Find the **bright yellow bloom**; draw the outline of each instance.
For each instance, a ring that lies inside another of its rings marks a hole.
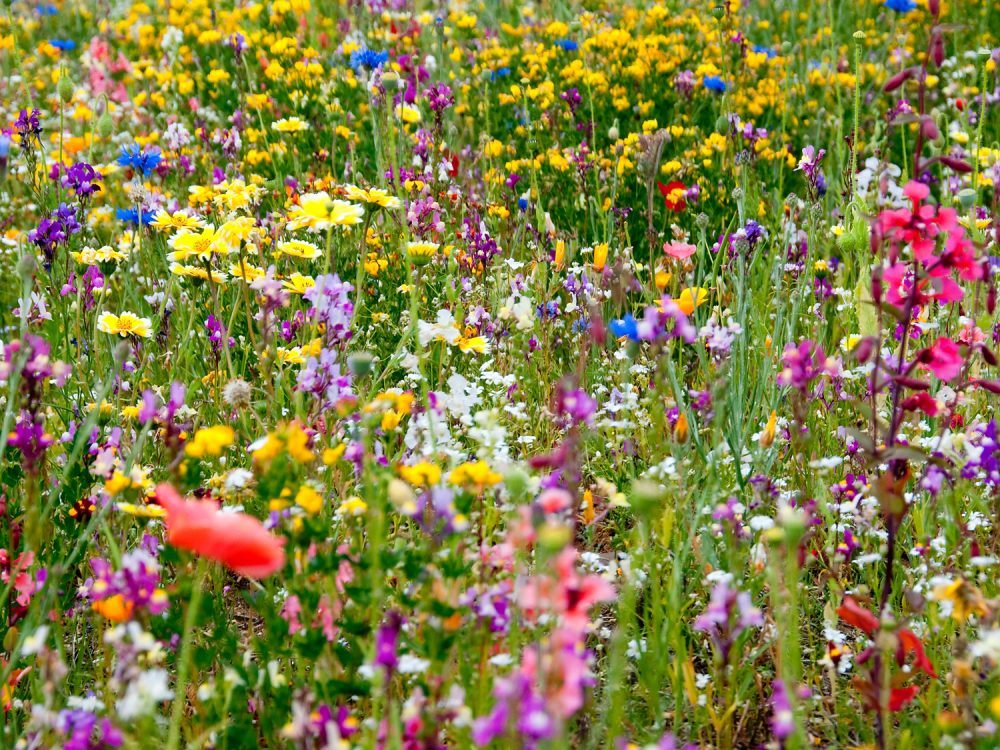
[[[682,312],[686,315],[691,315],[696,307],[700,306],[707,301],[708,293],[707,289],[698,287],[698,288],[691,287],[683,290],[678,298],[674,300]]]
[[[480,336],[474,337],[459,337],[455,342],[462,352],[467,352],[486,353],[489,349],[489,344],[486,339]]]
[[[81,251],[72,253],[73,258],[79,263],[89,266],[94,266],[103,263],[124,261],[128,256],[128,252],[114,249],[106,244],[100,248],[96,249],[89,247],[84,247]]]
[[[347,499],[340,505],[337,511],[337,516],[351,516],[356,517],[364,514],[367,510],[367,504],[360,498],[355,496]]]
[[[306,259],[314,259],[322,256],[322,251],[313,243],[300,240],[278,242],[276,250],[272,254],[276,258],[286,255]]]
[[[151,322],[149,318],[139,317],[131,312],[123,312],[120,316],[109,312],[103,312],[99,319],[97,327],[99,331],[124,337],[132,336],[136,337],[147,338],[151,336]]]
[[[315,460],[315,455],[308,447],[309,437],[299,424],[293,422],[284,428],[280,428],[270,433],[250,446],[251,453],[255,462],[266,464],[281,454],[282,450],[287,450],[290,456],[301,463],[307,463]]]
[[[251,282],[266,275],[265,270],[244,261],[242,262],[235,262],[230,265],[229,273],[233,278],[237,278],[247,282]]]
[[[309,289],[315,286],[315,281],[312,277],[306,276],[296,272],[292,274],[289,278],[284,281],[283,286],[285,289],[295,294],[303,294]]]
[[[442,471],[437,465],[427,462],[422,462],[412,465],[400,465],[397,470],[401,478],[413,486],[418,487],[427,487],[435,485],[440,482]]]
[[[983,617],[990,612],[983,596],[978,588],[960,577],[952,583],[939,585],[933,591],[934,598],[941,601],[950,601],[953,606],[951,615],[957,622],[964,622],[973,614]]]
[[[305,228],[315,232],[323,231],[334,226],[348,226],[357,224],[361,222],[365,211],[362,206],[345,201],[331,199],[327,192],[319,192],[301,195],[299,199],[299,204],[293,207],[288,216],[288,229],[295,230]]]
[[[233,429],[226,425],[219,425],[198,430],[193,437],[185,446],[185,453],[191,458],[203,458],[207,456],[221,456],[225,448],[233,443],[235,436]]]
[[[408,242],[406,248],[407,255],[417,264],[422,264],[428,262],[437,252],[440,246],[438,243],[428,242]]]
[[[168,260],[175,262],[182,262],[194,258],[201,260],[206,260],[217,254],[229,254],[235,249],[229,241],[228,237],[220,231],[216,230],[213,225],[207,225],[199,232],[193,232],[187,231],[176,234],[169,239],[168,244],[175,250],[167,255]]]
[[[299,489],[296,495],[295,500],[296,505],[301,506],[308,514],[316,514],[321,510],[323,503],[323,497],[317,490],[308,485],[304,484]]]
[[[205,222],[200,218],[189,215],[180,211],[171,214],[166,211],[161,209],[156,215],[150,225],[160,231],[171,230],[187,230],[189,231],[202,228],[206,226]]]
[[[466,462],[453,469],[449,478],[451,484],[459,486],[472,486],[481,489],[498,484],[502,481],[502,476],[492,470],[486,462],[481,460],[474,462]]]
[[[180,276],[204,280],[209,280],[209,274],[206,268],[199,266],[185,265],[178,263],[174,263],[169,267],[172,274]],[[228,279],[225,273],[212,270],[210,279],[213,283],[222,284]]]
[[[302,132],[309,129],[309,124],[297,117],[292,117],[288,118],[284,118],[272,123],[271,128],[279,132],[288,133]]]
[[[593,253],[593,267],[595,271],[602,272],[605,268],[609,249],[607,243],[601,243],[594,248]]]
[[[363,202],[368,204],[385,208],[398,208],[401,204],[399,199],[390,195],[386,190],[378,188],[372,188],[364,189],[351,184],[345,187],[345,196],[351,200]]]

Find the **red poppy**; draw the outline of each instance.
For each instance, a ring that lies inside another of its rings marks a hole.
[[[253,578],[263,578],[276,572],[284,566],[285,556],[283,549],[284,539],[271,535],[257,518],[241,513],[222,513],[218,503],[211,499],[201,500],[183,499],[170,484],[160,484],[156,490],[156,500],[166,511],[167,542],[173,546],[191,551],[222,563],[239,574]]]
[[[682,182],[677,181],[673,181],[665,185],[661,182],[657,182],[657,186],[659,191],[664,198],[666,207],[670,210],[676,213],[682,212],[686,207],[686,202],[684,196],[686,188]]]

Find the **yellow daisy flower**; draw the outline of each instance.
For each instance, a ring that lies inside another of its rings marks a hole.
[[[131,336],[143,338],[151,337],[151,322],[149,318],[140,317],[131,312],[123,312],[120,316],[109,312],[105,312],[100,315],[97,327],[99,331],[115,335],[119,335],[124,338]]]

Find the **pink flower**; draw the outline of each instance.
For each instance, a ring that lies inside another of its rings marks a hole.
[[[915,181],[910,181],[903,189],[903,193],[916,204],[919,204],[929,196],[930,191],[928,186],[922,183]]]
[[[950,381],[959,375],[964,363],[958,344],[945,337],[940,337],[935,343],[918,354],[918,361],[923,368],[931,371],[935,376],[944,381]]]
[[[664,244],[663,249],[666,254],[678,260],[682,260],[692,256],[697,250],[696,246],[694,245],[678,241],[674,241]]]

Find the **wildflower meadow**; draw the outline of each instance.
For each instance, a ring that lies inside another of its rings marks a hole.
[[[23,750],[437,750],[447,748],[626,750],[983,750],[1000,747],[1000,322],[1000,5],[990,0],[5,0],[0,22],[0,749]]]

